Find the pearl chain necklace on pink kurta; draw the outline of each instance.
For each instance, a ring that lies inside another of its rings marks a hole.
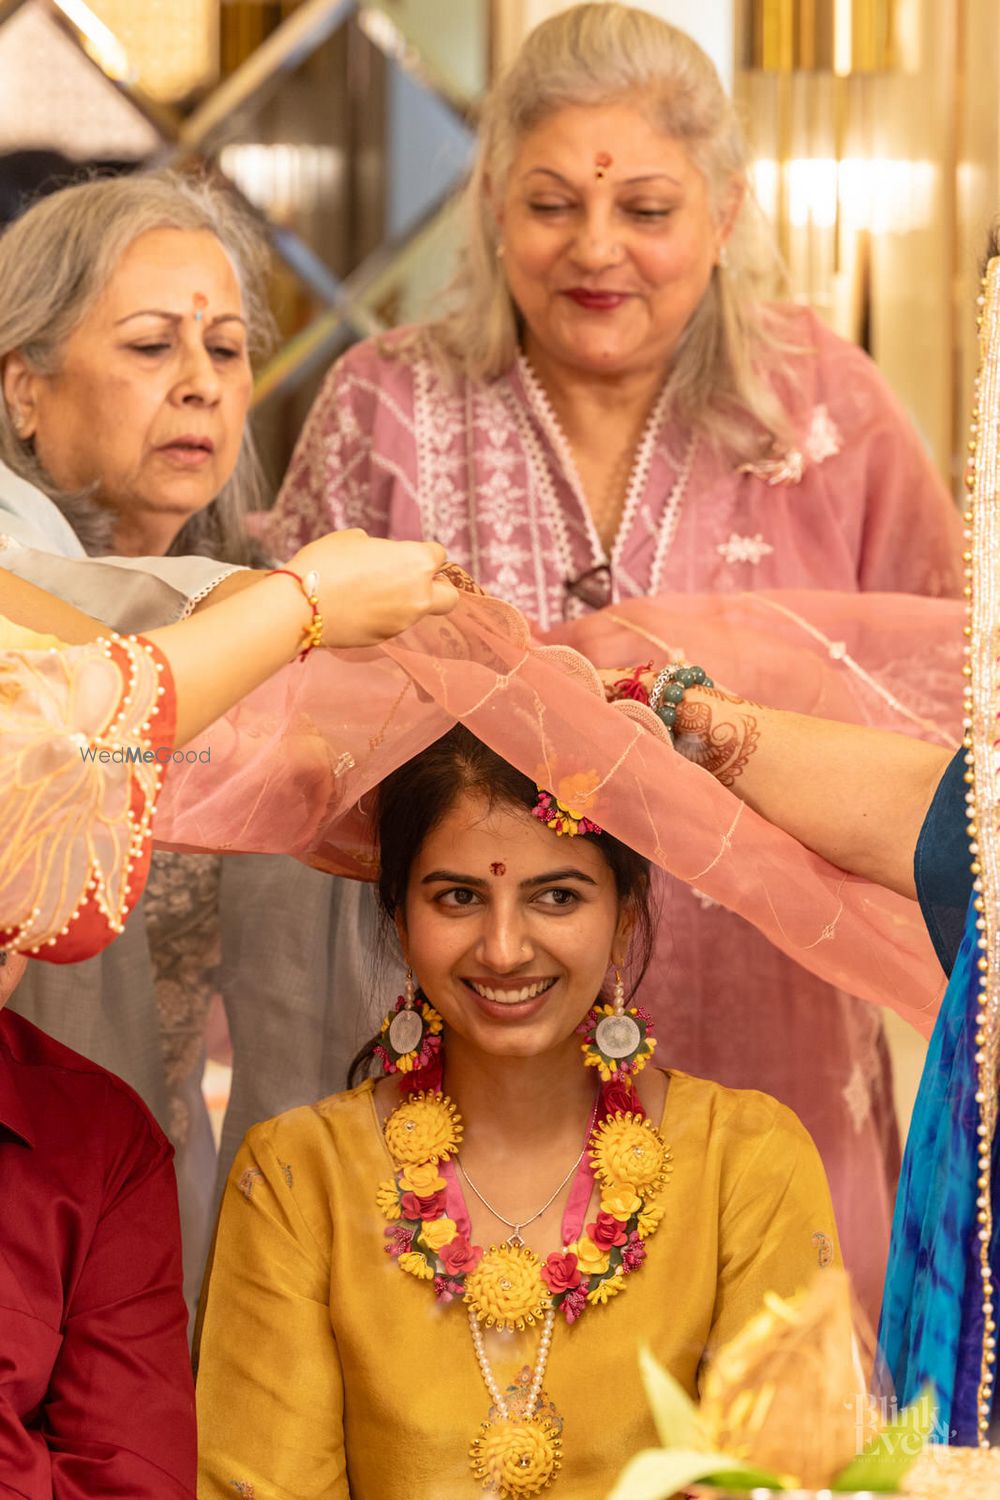
[[[609,558],[606,554],[586,501],[571,449],[550,401],[525,354],[518,355],[517,365],[522,382],[581,506],[585,519],[586,531],[594,567],[609,564],[613,574],[618,566],[646,487],[655,442],[663,422],[667,401],[667,387],[663,388],[645,424],[643,433],[635,452],[624,506]],[[571,579],[576,571],[566,522],[538,436],[519,402],[512,397],[511,404],[556,542],[560,569],[565,580]],[[679,525],[681,508],[692,470],[697,438],[692,433],[677,478],[669,496],[658,529],[648,593],[653,596],[660,592],[665,561]]]

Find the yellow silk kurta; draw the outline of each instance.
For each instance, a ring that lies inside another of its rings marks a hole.
[[[394,1171],[375,1112],[371,1082],[355,1090],[288,1113],[251,1130],[234,1165],[221,1212],[201,1338],[198,1382],[202,1500],[472,1500],[483,1493],[468,1467],[468,1447],[491,1405],[473,1351],[465,1307],[436,1302],[431,1285],[402,1272],[383,1250],[385,1222],[374,1205],[376,1187]],[[626,1459],[657,1440],[638,1374],[637,1349],[645,1341],[692,1394],[705,1350],[730,1339],[759,1308],[765,1291],[791,1294],[839,1256],[829,1190],[815,1146],[793,1114],[768,1096],[726,1088],[671,1071],[662,1128],[675,1168],[660,1198],[666,1216],[647,1245],[648,1259],[607,1306],[590,1306],[575,1325],[556,1324],[543,1392],[563,1418],[563,1467],[552,1489],[553,1500],[603,1500]],[[492,1336],[489,1353],[502,1390],[537,1356],[538,1331]]]

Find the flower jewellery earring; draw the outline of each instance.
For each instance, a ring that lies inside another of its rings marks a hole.
[[[603,1082],[609,1083],[616,1078],[629,1080],[643,1068],[656,1047],[651,1015],[640,1007],[625,1008],[623,982],[620,970],[616,967],[612,1004],[598,1004],[593,1007],[579,1029],[585,1039],[582,1047],[585,1065],[596,1067]]]
[[[374,1051],[385,1073],[412,1074],[428,1067],[440,1052],[443,1021],[437,1011],[421,996],[418,1004],[412,969],[407,968],[404,994],[398,997],[395,1006],[384,1018]]]

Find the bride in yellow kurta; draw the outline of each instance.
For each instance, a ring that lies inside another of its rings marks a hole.
[[[656,1439],[640,1383],[637,1351],[643,1343],[695,1394],[703,1361],[758,1311],[766,1291],[789,1295],[839,1258],[829,1192],[814,1144],[789,1110],[760,1093],[729,1090],[669,1069],[670,1037],[660,1039],[656,1066],[639,1070],[651,1050],[644,1017],[617,994],[605,1011],[600,996],[617,963],[634,983],[649,952],[648,874],[638,855],[585,822],[575,831],[532,784],[461,728],[388,777],[379,794],[380,893],[418,987],[388,1018],[378,1043],[389,1076],[254,1127],[234,1166],[222,1208],[201,1331],[198,1385],[202,1500],[443,1500],[480,1494],[515,1497],[549,1490],[573,1500],[604,1498],[624,1460]]]

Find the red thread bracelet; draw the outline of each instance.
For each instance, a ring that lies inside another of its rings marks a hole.
[[[304,629],[298,660],[303,661],[313,648],[322,644],[324,621],[320,611],[317,592],[318,584],[318,576],[315,571],[310,571],[305,578],[289,568],[277,568],[269,571],[268,576],[284,575],[292,577],[298,584],[312,611],[312,618],[309,625]]]

